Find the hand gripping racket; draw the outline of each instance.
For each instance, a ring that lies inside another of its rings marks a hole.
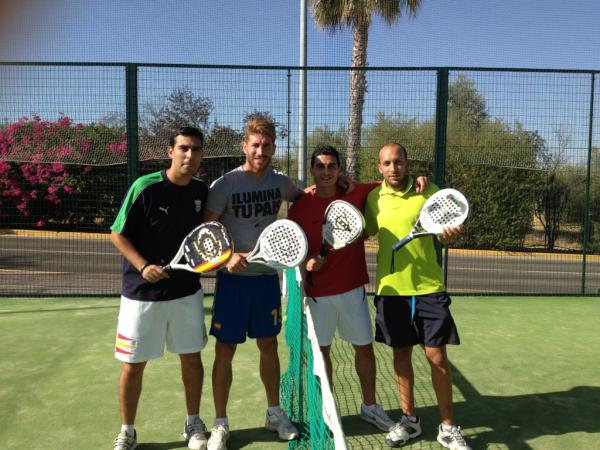
[[[416,224],[407,236],[393,245],[392,248],[395,252],[414,239],[422,236],[442,234],[444,228],[450,226],[457,226],[463,223],[467,218],[469,211],[469,205],[463,194],[456,190],[452,189],[442,189],[427,199],[422,208]],[[425,231],[418,231],[421,229]]]
[[[282,269],[296,267],[305,259],[308,249],[307,240],[303,231],[297,223],[287,219],[280,219],[267,226],[261,233],[253,250],[246,258],[247,262],[253,262],[262,264],[275,269]]]
[[[193,229],[184,239],[176,255],[168,265],[162,268],[166,270],[181,269],[196,273],[204,273],[216,269],[226,263],[233,254],[233,244],[228,232],[222,224],[218,222],[206,222]],[[183,256],[185,263],[179,263]]]
[[[327,208],[325,212],[322,233],[323,244],[319,253],[322,257],[326,256],[330,249],[336,250],[344,247],[354,242],[362,236],[365,225],[364,217],[358,209],[348,202],[341,200],[334,200]]]

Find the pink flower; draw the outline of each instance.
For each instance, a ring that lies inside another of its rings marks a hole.
[[[11,168],[10,164],[9,164],[4,161],[0,161],[0,176],[2,176],[9,172]]]
[[[44,220],[42,219],[41,219],[37,221],[36,226],[40,228],[44,227],[46,224]]]
[[[51,194],[46,197],[46,198],[49,202],[55,205],[59,204],[60,203],[60,199],[54,194]]]
[[[51,166],[51,171],[54,173],[60,173],[64,171],[65,169],[65,168],[64,164],[54,162]]]
[[[73,188],[69,185],[65,184],[63,187],[63,190],[67,193],[69,194],[73,192]]]
[[[58,120],[56,121],[56,125],[60,127],[64,127],[67,128],[71,125],[72,121],[69,117],[63,116]]]
[[[88,152],[90,148],[90,141],[86,139],[82,139],[80,143],[82,151],[83,152]]]
[[[62,160],[63,159],[69,157],[73,154],[73,152],[70,146],[66,144],[61,144],[59,147],[57,154],[57,157]]]

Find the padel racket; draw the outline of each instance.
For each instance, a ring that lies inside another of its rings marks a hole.
[[[442,189],[427,199],[422,208],[416,224],[407,236],[393,245],[392,248],[395,252],[414,239],[422,236],[442,234],[444,228],[450,226],[457,226],[463,223],[467,218],[469,211],[469,205],[463,194],[454,189]]]
[[[261,233],[253,250],[246,258],[247,262],[259,263],[275,269],[282,269],[296,267],[305,259],[308,249],[307,239],[303,231],[297,223],[287,219],[280,219],[267,226]]]
[[[340,249],[354,242],[362,236],[365,225],[364,217],[358,209],[348,202],[341,200],[335,200],[329,204],[325,212],[322,233],[323,244],[319,253],[322,257],[326,256],[330,249],[335,250]]]
[[[218,222],[205,222],[192,230],[184,239],[176,255],[168,265],[163,267],[166,270],[180,269],[196,273],[203,273],[215,270],[227,262],[233,253],[233,246],[231,238],[223,225]],[[181,263],[182,257],[185,262]]]

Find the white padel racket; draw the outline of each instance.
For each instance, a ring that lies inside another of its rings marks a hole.
[[[302,263],[306,256],[308,249],[307,240],[305,234],[298,224],[288,219],[280,219],[267,226],[261,233],[253,250],[246,258],[247,262],[259,263],[275,269],[282,269],[295,267]]]
[[[322,235],[323,243],[320,252],[320,256],[326,256],[329,250],[335,250],[340,249],[356,241],[362,236],[365,225],[365,221],[361,212],[351,204],[342,200],[335,200],[327,207],[324,217],[324,223],[322,229]]]
[[[166,270],[181,269],[196,273],[203,273],[218,269],[229,260],[233,253],[233,242],[229,234],[223,225],[218,222],[205,222],[192,230],[184,239],[177,253],[170,263],[163,268]],[[183,258],[184,262],[180,262]]]
[[[395,252],[414,239],[422,236],[442,234],[444,228],[450,226],[457,226],[463,223],[469,215],[469,204],[463,194],[454,189],[442,189],[427,199],[422,208],[416,224],[407,236],[393,245],[392,248]]]

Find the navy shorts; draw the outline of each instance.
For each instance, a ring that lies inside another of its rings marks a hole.
[[[210,334],[216,337],[219,342],[230,344],[236,344],[245,342],[247,336],[251,338],[265,338],[278,335],[281,329],[281,300],[280,287],[278,275],[240,276],[221,271],[217,273]]]
[[[374,301],[376,310],[375,325],[376,330],[375,340],[386,344],[392,347],[405,347],[420,344],[430,347],[441,347],[447,344],[460,344],[458,332],[449,309],[451,300],[446,291],[427,295],[415,296],[414,315],[412,308],[412,296],[375,296]]]

